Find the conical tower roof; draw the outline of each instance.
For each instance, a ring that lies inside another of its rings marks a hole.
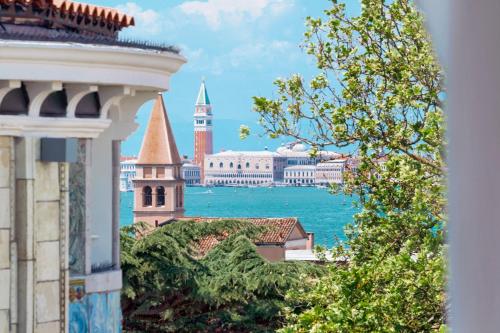
[[[210,105],[210,100],[207,91],[204,79],[201,84],[197,100],[196,105]]]
[[[154,105],[143,140],[137,164],[152,164],[156,165],[181,164],[181,160],[178,151],[174,137],[168,118],[164,104],[162,95],[159,94]]]

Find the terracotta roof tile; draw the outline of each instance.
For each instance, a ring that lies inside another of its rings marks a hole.
[[[177,220],[192,221],[200,223],[206,222],[208,223],[216,221],[228,220],[247,221],[257,226],[268,227],[255,242],[256,245],[269,245],[273,244],[280,245],[284,245],[289,239],[295,227],[298,226],[301,233],[303,233],[304,238],[308,237],[297,218],[216,218],[194,217],[184,217]],[[228,237],[229,233],[218,237],[212,236],[206,237],[199,241],[196,247],[200,256],[204,256],[221,241]]]
[[[167,165],[178,164],[182,164],[173,133],[166,112],[162,96],[163,95],[159,94],[154,105],[144,137],[137,163],[138,164]]]
[[[112,8],[99,6],[67,0],[33,0],[35,1],[27,0],[0,0],[0,4],[9,5],[16,3],[26,6],[33,6],[39,9],[51,9],[66,13],[67,12],[79,14],[90,17],[101,17],[110,23],[116,24],[120,26],[120,28],[131,26],[135,24],[135,21],[133,17],[120,12]]]

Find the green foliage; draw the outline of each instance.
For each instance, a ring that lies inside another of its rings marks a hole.
[[[243,140],[247,138],[250,134],[250,129],[249,127],[245,125],[241,125],[239,131],[239,136],[241,140]]]
[[[138,239],[134,236],[142,226],[126,227],[122,229],[122,267],[124,275],[123,302],[125,330],[144,332],[269,332],[283,324],[282,312],[285,302],[285,296],[288,291],[301,285],[306,288],[313,283],[311,279],[318,276],[323,268],[306,264],[270,263],[257,254],[255,246],[252,241],[264,230],[247,222],[235,221],[219,221],[208,223],[197,223],[189,221],[170,224],[158,229],[147,236]],[[220,236],[230,234],[203,258],[197,260],[196,242],[207,235]]]
[[[445,265],[444,229],[446,218],[445,204],[444,117],[441,108],[444,96],[443,77],[424,28],[422,17],[410,0],[362,0],[362,11],[359,17],[347,17],[344,4],[330,0],[331,6],[322,18],[308,18],[304,49],[315,58],[319,74],[308,83],[299,75],[277,80],[278,98],[254,97],[254,109],[260,114],[262,126],[271,137],[284,136],[293,137],[311,145],[316,149],[331,145],[351,148],[360,164],[346,174],[344,191],[359,197],[362,211],[356,215],[354,224],[346,228],[348,246],[335,249],[337,255],[350,258],[345,267],[332,267],[316,286],[313,292],[306,294],[300,290],[289,293],[288,298],[293,305],[287,309],[288,325],[282,332],[441,332],[446,330]]]

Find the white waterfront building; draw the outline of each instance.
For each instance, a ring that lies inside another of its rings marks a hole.
[[[326,186],[332,184],[343,184],[343,174],[346,168],[347,163],[347,159],[335,159],[337,160],[332,160],[320,163],[316,167],[316,185],[322,186]]]
[[[274,152],[268,151],[267,148],[263,151],[225,151],[218,153],[205,155],[204,165],[205,185],[214,186],[256,186],[285,185],[290,186],[309,185],[311,186],[316,184],[316,165],[342,157],[338,153],[330,151],[320,151],[313,155],[308,150],[305,145],[297,142],[283,145]],[[328,177],[324,183],[328,184]]]
[[[129,159],[127,158],[120,162],[120,192],[130,192],[134,189],[132,180],[136,177],[136,166],[137,160],[134,158]]]
[[[284,178],[284,171],[287,161],[285,157],[275,152],[266,150],[262,151],[226,151],[205,156],[205,185],[232,186],[254,186],[271,185],[277,183],[282,183]]]
[[[182,176],[185,181],[186,186],[193,186],[200,185],[201,183],[201,168],[197,165],[194,164],[190,162],[185,162],[182,166],[181,170],[182,174]]]
[[[292,186],[311,186],[315,185],[316,179],[316,165],[296,165],[292,166],[284,168],[284,181],[285,185]]]

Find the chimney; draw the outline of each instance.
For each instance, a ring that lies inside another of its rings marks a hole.
[[[314,233],[309,232],[307,233],[308,239],[306,245],[306,249],[308,250],[312,250],[314,247]]]

